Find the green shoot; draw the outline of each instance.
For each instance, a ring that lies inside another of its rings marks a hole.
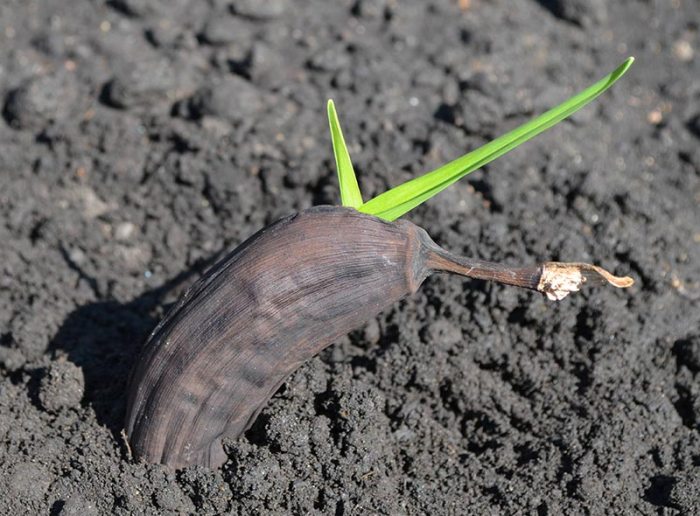
[[[630,57],[609,75],[552,109],[519,127],[473,151],[453,161],[419,177],[404,183],[362,204],[361,197],[347,151],[345,146],[332,102],[328,106],[333,138],[333,144],[339,172],[343,205],[352,206],[361,211],[391,221],[401,216],[471,172],[478,169],[570,116],[608,89],[626,72],[635,59]]]
[[[358,209],[363,203],[361,194],[350,158],[348,150],[346,146],[333,101],[329,99],[327,106],[332,142],[336,163],[340,189],[342,205]]]

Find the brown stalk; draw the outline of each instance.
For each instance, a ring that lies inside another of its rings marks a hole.
[[[509,267],[501,264],[456,256],[435,245],[427,259],[427,266],[434,271],[441,271],[453,273],[472,278],[493,281],[504,284],[538,291],[544,294],[551,300],[561,301],[569,294],[580,290],[585,284],[594,285],[601,285],[607,283],[618,288],[626,288],[634,285],[634,280],[629,277],[616,277],[601,267],[585,263],[546,262],[540,265],[521,267]]]

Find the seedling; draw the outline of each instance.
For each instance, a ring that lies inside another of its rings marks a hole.
[[[360,211],[389,221],[393,221],[432,197],[463,177],[480,168],[572,115],[607,90],[627,71],[634,61],[634,57],[629,57],[615,70],[604,78],[536,118],[501,136],[481,147],[434,170],[391,189],[364,203],[357,182],[354,171],[339,123],[333,101],[328,101],[328,113],[340,187],[342,205],[354,208]]]
[[[423,229],[405,220],[391,222],[466,175],[567,117],[611,86],[632,63],[631,57],[612,74],[547,113],[445,166],[363,202],[333,104],[328,105],[332,138],[338,169],[343,207],[315,207],[279,220],[248,239],[195,283],[157,326],[144,347],[131,375],[126,424],[131,450],[137,458],[177,468],[196,464],[216,468],[226,461],[221,439],[239,437],[252,423],[266,402],[293,371],[328,345],[420,287],[425,278],[436,272],[445,272],[537,290],[558,301],[587,282],[607,282],[619,287],[631,286],[632,278],[619,278],[598,267],[589,264],[548,262],[540,265],[513,267],[456,256],[438,246]]]

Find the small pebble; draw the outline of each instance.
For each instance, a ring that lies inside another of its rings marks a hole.
[[[657,125],[661,123],[663,119],[663,116],[660,110],[655,109],[655,110],[650,111],[647,116],[647,122],[653,125]]]
[[[198,119],[207,115],[222,118],[231,122],[239,122],[254,115],[260,111],[263,105],[261,95],[256,88],[247,81],[237,76],[227,76],[217,83],[206,86],[199,90],[189,101],[190,116]]]
[[[688,41],[682,39],[675,42],[673,46],[673,52],[675,57],[679,60],[683,62],[690,62],[693,58],[694,54],[694,50],[692,46]]]
[[[51,331],[49,324],[53,326],[57,323],[55,315],[50,318],[35,307],[33,310],[28,309],[21,311],[14,316],[10,322],[9,327],[12,341],[15,345],[11,349],[15,349],[20,351],[22,356],[22,360],[32,360],[37,358],[45,352],[49,344],[49,339],[48,335]],[[21,357],[15,356],[10,356],[6,358],[9,358],[16,361]]]
[[[278,85],[285,81],[287,77],[284,72],[285,65],[283,56],[270,46],[262,42],[255,42],[250,52],[248,60],[248,71],[254,82],[261,84],[274,85]]]
[[[352,62],[346,49],[341,46],[336,46],[323,49],[311,58],[309,62],[309,67],[314,70],[323,71],[337,71],[348,68]]]
[[[437,344],[445,348],[450,348],[464,339],[461,329],[453,323],[446,319],[438,318],[428,323],[424,328],[421,337],[424,341],[433,344]]]
[[[152,253],[150,244],[146,243],[139,245],[126,245],[120,244],[115,247],[114,252],[115,256],[128,271],[132,273],[139,273],[147,268],[152,258]]]
[[[364,340],[368,343],[372,345],[376,345],[381,338],[382,334],[381,328],[377,320],[378,319],[372,319],[368,321],[364,328],[363,334]]]
[[[175,71],[169,62],[163,59],[150,60],[146,59],[126,67],[122,70],[106,85],[104,97],[109,105],[119,108],[127,108],[135,106],[143,106],[161,102],[168,97],[168,92],[175,89],[178,85]]]
[[[52,413],[56,413],[65,408],[73,408],[79,406],[84,393],[84,378],[82,370],[70,361],[59,361],[51,364],[46,370],[44,376],[40,379],[39,395],[39,399],[44,409]]]
[[[26,363],[26,358],[20,349],[10,347],[0,346],[0,365],[7,370],[12,372],[21,368]]]
[[[80,103],[80,91],[73,74],[60,72],[33,78],[29,80],[8,95],[4,111],[5,117],[12,127],[19,129],[41,129],[50,123],[64,121],[75,115]]]
[[[136,230],[136,226],[130,222],[122,222],[117,225],[115,229],[114,235],[117,241],[126,241],[130,239],[134,234]]]

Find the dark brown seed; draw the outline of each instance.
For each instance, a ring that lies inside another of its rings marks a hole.
[[[193,465],[219,467],[226,459],[221,439],[238,437],[252,424],[261,409],[282,383],[298,367],[341,336],[359,326],[405,296],[416,291],[429,273],[443,271],[539,290],[560,299],[585,281],[590,267],[573,263],[563,286],[556,281],[559,264],[518,268],[455,257],[435,244],[423,229],[405,220],[390,223],[345,207],[316,207],[278,221],[257,233],[217,264],[186,293],[151,334],[132,373],[127,410],[126,429],[132,452],[137,458],[178,468]]]

